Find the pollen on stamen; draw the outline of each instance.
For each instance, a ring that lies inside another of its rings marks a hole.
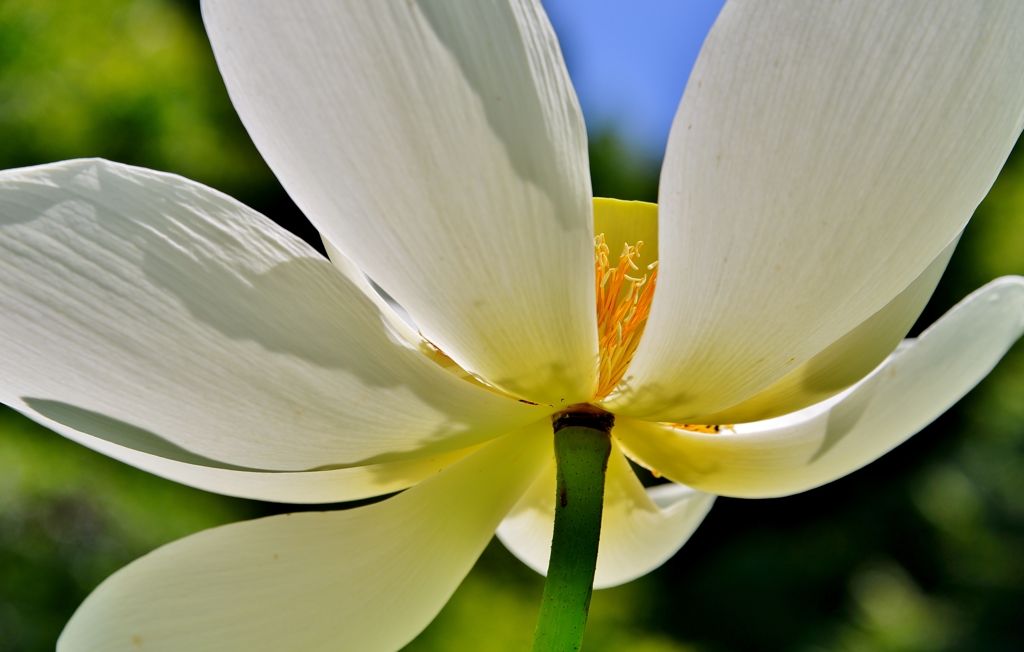
[[[634,247],[625,243],[616,268],[610,266],[609,250],[603,233],[595,237],[595,272],[600,354],[600,375],[598,397],[603,398],[611,392],[622,378],[637,348],[649,313],[657,278],[657,261],[645,266],[650,273],[639,278],[626,274],[632,270],[639,270],[638,262],[644,242],[639,240]]]

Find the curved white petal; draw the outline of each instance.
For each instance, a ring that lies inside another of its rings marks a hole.
[[[94,436],[44,417],[39,413],[23,409],[23,413],[42,425],[76,442],[117,460],[176,482],[219,494],[272,502],[298,504],[317,504],[353,501],[400,491],[420,482],[476,450],[484,444],[426,457],[386,463],[344,468],[328,468],[305,471],[269,471],[230,466],[194,454],[132,426],[97,414],[90,415],[91,419],[78,421],[79,428],[93,426],[92,431],[103,435]],[[120,445],[114,441],[120,441],[130,445]]]
[[[613,446],[607,472],[601,532],[594,588],[606,588],[624,583],[644,575],[660,566],[677,552],[700,524],[712,506],[715,496],[675,484],[657,486],[645,490],[617,446]],[[497,536],[512,553],[537,572],[545,576],[549,561],[553,529],[556,470],[552,460],[497,529]]]
[[[57,651],[91,652],[130,649],[176,652],[398,650],[431,621],[462,580],[492,536],[495,527],[544,466],[550,454],[550,423],[503,437],[402,494],[373,505],[344,511],[299,513],[234,524],[208,530],[160,548],[111,576],[87,599],[71,619],[58,641]]]
[[[550,410],[529,406],[461,380],[430,361],[398,334],[394,316],[360,278],[346,277],[307,245],[241,204],[213,190],[172,175],[92,159],[0,172],[0,400],[24,413],[138,451],[202,465],[288,470],[386,463],[432,456],[472,446],[543,417]]]
[[[642,342],[612,408],[641,419],[679,422],[727,408],[767,387],[875,313],[913,281],[962,229],[994,180],[1024,124],[1024,4],[1014,0],[909,0],[898,2],[785,0],[727,3],[711,31],[691,75],[672,129],[661,179],[659,203],[660,280]]]
[[[786,495],[811,489],[846,475],[880,457],[929,424],[977,384],[988,373],[1024,331],[1024,277],[1003,277],[974,292],[929,328],[916,340],[910,340],[860,384],[826,402],[777,419],[736,426],[735,433],[702,434],[617,416],[616,433],[627,453],[640,463],[678,482],[721,495],[754,498]]]
[[[424,344],[428,349],[430,346],[418,331],[409,314],[391,298],[383,296],[374,288],[370,284],[361,270],[327,238],[321,234],[321,242],[330,261],[347,277],[361,281],[368,294],[371,294],[382,299],[379,303],[382,312],[394,326],[397,333],[413,346],[425,351]]]
[[[591,198],[585,127],[556,39],[539,3],[533,0],[488,0],[463,4],[433,0],[369,0],[304,2],[299,6],[267,0],[243,3],[209,0],[203,3],[204,19],[232,100],[258,148],[307,217],[337,246],[409,312],[426,337],[464,367],[509,392],[534,401],[559,405],[590,399],[595,388],[597,349],[594,308]]]
[[[518,401],[515,397],[504,393],[499,389],[478,379],[424,338],[417,329],[410,315],[388,295],[381,296],[377,288],[373,288],[359,269],[326,237],[322,237],[322,242],[331,262],[345,275],[356,280],[368,295],[372,295],[382,314],[394,328],[396,334],[447,371],[466,381],[502,394]]]
[[[695,419],[695,423],[710,424],[731,424],[769,419],[796,411],[827,399],[859,381],[873,370],[893,352],[917,320],[933,293],[959,240],[958,235],[915,281],[879,311],[825,349],[764,390],[737,405],[718,413]]]

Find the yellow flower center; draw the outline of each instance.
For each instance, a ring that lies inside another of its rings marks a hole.
[[[595,237],[595,267],[600,363],[598,398],[606,397],[620,381],[636,351],[649,313],[657,278],[657,260],[646,265],[646,272],[641,272],[637,262],[641,256],[643,241],[638,241],[634,247],[625,242],[616,267],[610,267],[609,249],[603,233]]]

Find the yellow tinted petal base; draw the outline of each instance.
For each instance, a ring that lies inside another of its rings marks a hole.
[[[600,356],[600,378],[597,396],[602,399],[613,390],[623,375],[638,346],[653,298],[657,276],[657,206],[650,203],[594,198],[595,231],[595,276]],[[612,252],[619,252],[616,267],[611,266]]]

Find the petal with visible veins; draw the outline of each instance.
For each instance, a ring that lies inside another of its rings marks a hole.
[[[232,101],[256,146],[294,200],[319,231],[409,312],[425,336],[464,368],[519,398],[561,406],[591,399],[596,385],[597,355],[591,247],[592,209],[585,125],[556,38],[539,3],[533,0],[487,0],[469,3],[394,0],[318,1],[295,5],[266,0],[242,3],[208,0],[203,3],[204,21]]]
[[[449,453],[492,439],[545,416],[551,409],[531,406],[466,382],[428,360],[398,332],[393,315],[361,277],[345,276],[310,247],[234,199],[180,177],[92,159],[0,172],[0,352],[5,370],[0,380],[0,400],[30,417],[141,452],[204,465],[292,471],[323,467],[390,463]]]
[[[643,339],[619,390],[607,404],[616,412],[651,421],[684,422],[726,409],[768,387],[870,317],[913,282],[962,229],[996,177],[1024,124],[1024,4],[1016,0],[904,0],[900,2],[780,0],[727,3],[704,43],[673,123],[662,171],[659,195],[659,281]]]

